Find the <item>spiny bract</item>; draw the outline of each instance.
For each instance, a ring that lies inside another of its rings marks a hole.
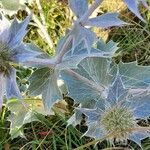
[[[31,45],[23,43],[22,40],[26,33],[27,33],[26,28],[30,20],[30,16],[29,15],[26,19],[19,23],[16,19],[14,19],[11,24],[3,15],[1,15],[0,24],[1,24],[0,29],[0,84],[0,107],[1,109],[4,94],[6,94],[6,98],[8,99],[16,97],[20,99],[21,99],[21,95],[18,87],[16,81],[16,71],[14,67],[13,68],[14,64],[18,64],[21,63],[25,64],[26,61],[34,58],[35,57],[40,54],[39,52],[35,51]]]
[[[150,103],[149,94],[145,93],[137,96],[132,96],[132,94],[130,94],[130,89],[125,89],[120,76],[118,74],[115,80],[112,85],[110,85],[107,97],[105,101],[105,109],[100,106],[94,109],[82,108],[77,109],[88,117],[87,121],[88,129],[88,130],[84,135],[98,139],[106,137],[108,139],[109,139],[112,143],[115,138],[118,141],[126,141],[127,143],[127,139],[134,140],[137,144],[141,145],[141,140],[145,138],[150,136],[147,129],[143,131],[141,127],[137,124],[137,119],[142,118],[144,118],[150,115]]]

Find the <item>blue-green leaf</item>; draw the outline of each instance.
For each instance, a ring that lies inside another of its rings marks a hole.
[[[69,96],[73,98],[76,102],[82,103],[86,102],[87,103],[91,100],[97,100],[101,97],[100,96],[105,89],[105,88],[109,83],[111,81],[111,77],[108,73],[109,65],[110,64],[107,58],[86,58],[78,65],[78,69],[71,71],[65,71],[65,70],[61,72],[61,76],[68,87],[69,92]]]
[[[138,0],[124,0],[124,1],[129,9],[140,19],[145,22],[145,21],[141,15],[138,8]]]
[[[98,120],[95,122],[93,122],[88,125],[88,129],[86,133],[83,135],[86,136],[91,137],[97,139],[98,139],[105,138],[103,137],[107,134],[106,133],[103,127],[99,125],[101,124],[97,122],[99,121]]]
[[[142,148],[141,141],[146,138],[150,136],[150,134],[146,131],[137,131],[133,133],[129,136],[130,137],[128,138],[136,143]]]
[[[123,82],[126,88],[127,87],[148,87],[150,84],[150,77],[149,79],[150,71],[150,67],[148,66],[143,66],[137,65],[137,62],[125,63],[120,62],[117,67],[117,65],[113,67],[112,66],[111,73],[115,76],[117,72],[117,68],[119,71],[119,75],[120,73]]]
[[[57,84],[57,80],[58,74],[56,70],[49,68],[42,68],[37,70],[31,75],[31,76],[29,80],[30,81],[30,85],[28,91],[29,89],[29,94],[34,96],[42,94],[42,96],[45,108],[49,110],[53,105],[55,102],[61,99],[62,99],[62,95],[59,88]]]
[[[18,19],[14,19],[10,27],[10,35],[9,46],[12,48],[14,48],[20,44],[24,36],[26,35],[27,31],[26,29],[30,21],[31,17],[31,15],[27,17],[26,16],[26,20],[25,18],[20,24],[17,20]]]
[[[49,113],[45,111],[43,106],[40,100],[32,100],[34,99],[28,100],[24,100],[24,102],[21,102],[14,99],[11,99],[7,104],[8,109],[12,112],[11,113],[8,117],[8,120],[11,122],[10,127],[10,134],[12,139],[13,139],[19,136],[25,138],[25,136],[22,128],[24,124],[29,123],[33,121],[40,121],[36,116],[37,113],[42,113],[40,114],[46,115]]]
[[[111,40],[106,43],[101,39],[99,41],[98,39],[97,45],[97,49],[98,49],[105,52],[109,52],[113,55],[118,49],[118,43],[115,43],[115,42]]]
[[[110,42],[106,43],[101,40],[100,39],[97,43],[97,48],[91,48],[90,54],[88,51],[85,44],[85,42],[84,40],[76,46],[72,52],[72,49],[69,50],[64,56],[61,63],[57,64],[56,67],[56,68],[60,70],[67,69],[76,69],[78,65],[83,59],[91,57],[110,58],[111,58],[118,48],[117,45],[118,44],[112,41],[108,41]]]
[[[73,37],[73,47],[75,47],[79,44],[84,40],[85,41],[85,45],[89,52],[90,52],[92,46],[96,40],[97,38],[95,33],[89,29],[84,27],[79,24],[78,26],[78,24],[72,29],[71,33]]]
[[[129,101],[130,107],[132,110],[135,118],[139,119],[140,118],[144,118],[145,120],[148,116],[149,118],[150,112],[150,108],[149,110],[150,106],[150,94],[146,92],[144,92],[144,93],[136,95],[132,96],[134,97],[129,98]]]
[[[128,93],[128,89],[125,88],[122,82],[120,75],[117,75],[114,81],[110,87],[109,88],[107,99],[106,102],[107,100],[110,104],[111,103],[112,106],[115,105],[120,101],[124,100]]]
[[[87,19],[86,25],[91,26],[93,26],[103,28],[107,28],[115,26],[121,26],[126,25],[128,24],[118,18],[119,14],[117,13],[107,13],[102,15],[101,15],[97,17],[89,19],[88,21]]]
[[[69,5],[72,10],[78,18],[84,15],[85,13],[88,9],[88,0],[69,0]]]
[[[11,52],[12,54],[12,58],[15,62],[20,63],[26,64],[26,61],[30,60],[29,61],[32,59],[32,60],[38,56],[42,54],[42,50],[41,52],[40,49],[35,45],[30,43],[24,44],[22,43]]]
[[[18,86],[16,80],[16,70],[13,68],[11,68],[10,71],[10,75],[6,77],[6,95],[7,99],[13,98],[17,98],[21,99],[21,97],[22,97]]]

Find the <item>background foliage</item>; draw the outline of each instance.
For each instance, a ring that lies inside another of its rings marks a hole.
[[[86,127],[84,123],[84,115],[81,125],[77,126],[77,130],[71,126],[67,126],[67,121],[69,117],[73,114],[73,100],[65,96],[63,101],[55,105],[54,108],[55,115],[45,117],[42,107],[41,101],[34,101],[34,99],[39,99],[39,97],[28,97],[27,102],[32,101],[34,105],[30,107],[36,112],[39,112],[39,108],[43,114],[35,113],[34,122],[27,123],[21,128],[15,130],[20,132],[24,131],[26,138],[19,138],[11,139],[9,133],[10,122],[5,120],[11,112],[7,109],[9,108],[11,111],[11,105],[20,105],[16,102],[11,102],[5,106],[0,114],[0,149],[13,150],[21,149],[22,150],[36,149],[42,150],[46,149],[61,150],[71,150],[79,146],[87,143],[93,140],[85,137],[81,138],[82,133],[86,131]],[[128,10],[122,2],[121,0],[106,0],[97,11],[97,13],[108,12],[115,10],[121,11],[121,17],[130,22],[133,25],[119,28],[112,28],[108,30],[104,31],[97,29],[93,28],[99,36],[103,36],[105,41],[109,41],[111,39],[119,43],[119,47],[118,53],[114,56],[114,61],[117,61],[121,59],[125,62],[129,62],[138,59],[139,64],[150,65],[150,13],[141,7],[142,13],[146,19],[148,23],[145,24],[132,14]],[[54,46],[51,50],[38,33],[38,28],[31,23],[29,26],[29,32],[24,40],[27,42],[34,41],[38,46],[50,55],[54,55],[55,51],[54,50],[58,41],[65,33],[67,28],[69,28],[73,19],[72,13],[68,7],[66,0],[42,0],[42,5],[44,13],[46,20],[46,26],[49,34],[54,44]],[[27,68],[19,67],[17,72],[18,82],[23,92],[26,90],[29,84],[27,80],[33,71],[32,67],[28,69]],[[105,141],[95,146],[97,147],[91,146],[85,149],[89,150],[107,149],[113,145]],[[145,150],[150,150],[150,140],[148,139],[142,141]],[[23,19],[27,15],[25,11],[19,11],[17,15],[19,19]],[[129,149],[139,149],[136,144],[129,141]],[[37,6],[34,4],[30,7],[34,10],[35,14],[39,15],[37,10]],[[141,123],[146,125],[149,124],[149,120],[145,120]],[[28,95],[28,93],[24,93],[24,95]]]

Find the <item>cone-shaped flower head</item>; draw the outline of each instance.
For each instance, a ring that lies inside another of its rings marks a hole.
[[[1,109],[4,94],[6,94],[6,98],[8,99],[14,97],[20,98],[21,100],[21,95],[18,88],[16,81],[16,70],[13,68],[14,64],[23,63],[25,63],[26,60],[32,59],[38,55],[39,55],[39,52],[33,50],[33,46],[32,46],[29,44],[24,44],[22,41],[22,40],[26,33],[27,33],[26,28],[30,20],[30,16],[28,16],[23,22],[17,23],[19,22],[15,19],[14,19],[11,24],[3,15],[1,15],[0,20],[0,25],[1,23],[0,30],[0,84],[0,107]]]
[[[139,96],[130,94],[130,89],[125,89],[120,76],[118,74],[115,80],[111,86],[110,86],[108,91],[107,98],[105,101],[105,107],[99,105],[96,109],[92,109],[80,108],[79,110],[87,116],[89,118],[87,119],[88,131],[84,134],[87,136],[99,139],[105,137],[112,142],[115,138],[118,141],[122,141],[126,142],[128,138],[129,139],[135,142],[140,145],[141,140],[149,136],[148,132],[146,131],[149,130],[144,128],[144,129],[137,124],[137,119],[148,117],[150,114],[150,95],[146,94],[146,93]]]

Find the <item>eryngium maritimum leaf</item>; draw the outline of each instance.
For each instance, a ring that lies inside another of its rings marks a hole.
[[[20,3],[19,5],[20,1],[21,0],[10,0],[12,1],[8,0],[1,0],[1,2],[3,6],[5,9],[15,11],[19,9]]]
[[[75,69],[79,66],[78,65],[83,59],[93,57],[107,58],[111,58],[118,48],[117,46],[118,44],[112,41],[110,41],[107,43],[101,40],[98,41],[97,44],[96,48],[91,47],[90,53],[86,47],[85,40],[83,39],[77,46],[69,50],[68,51],[64,56],[61,63],[57,64],[56,67],[56,68],[60,70],[69,69]],[[72,50],[73,49],[75,50]]]
[[[43,106],[41,101],[39,100],[35,100],[33,99],[29,100],[24,100],[24,105],[22,102],[15,100],[17,99],[12,99],[14,100],[10,100],[7,104],[7,107],[11,112],[12,113],[8,116],[8,120],[11,122],[10,126],[10,130],[9,132],[11,136],[11,139],[13,139],[17,137],[20,137],[25,138],[24,132],[22,127],[23,127],[24,124],[29,123],[35,121],[40,121],[37,116],[38,114],[36,113],[39,113],[45,115],[49,114],[49,113],[45,111],[44,106]]]
[[[87,103],[91,100],[95,100],[96,101],[98,100],[105,89],[105,88],[111,80],[111,76],[108,73],[108,71],[110,63],[108,59],[106,58],[99,58],[93,57],[95,58],[87,58],[81,61],[79,65],[78,64],[78,69],[73,70],[73,72],[69,72],[65,70],[63,71],[61,71],[61,76],[66,84],[68,88],[69,92],[69,96],[73,98],[77,103]]]
[[[56,70],[55,69],[47,68],[42,68],[37,70],[36,70],[31,76],[29,80],[30,81],[30,85],[28,89],[30,95],[35,96],[42,94],[43,102],[46,109],[48,110],[52,107],[54,103],[61,99],[62,99],[62,95],[59,88],[57,84],[57,80],[58,74]]]
[[[107,13],[105,14],[104,14],[94,18],[92,18],[88,20],[87,21],[85,24],[85,25],[98,27],[103,28],[107,28],[117,26],[121,26],[126,25],[128,24],[118,18],[119,14],[117,13]]]
[[[148,6],[148,5],[145,0],[141,0],[140,1],[137,0],[124,0],[124,1],[129,9],[140,19],[144,22],[145,22],[144,18],[142,17],[139,11],[138,5],[139,7],[139,2],[141,1],[142,3],[145,7],[149,9]]]
[[[145,94],[138,96],[133,97],[128,93],[130,89],[126,89],[123,84],[121,77],[118,73],[113,83],[110,86],[107,96],[104,109],[101,108],[103,107],[98,107],[94,109],[82,108],[78,108],[78,110],[87,116],[87,121],[88,129],[86,133],[83,135],[99,139],[103,138],[107,136],[107,139],[113,142],[113,139],[116,139],[118,141],[126,141],[127,139],[132,140],[141,146],[141,140],[145,138],[150,136],[148,132],[149,128],[144,128],[140,127],[137,123],[138,123],[137,119],[138,119],[149,116],[150,114],[149,104],[150,102],[150,94],[145,95]],[[111,98],[111,94],[113,97],[115,96],[116,98]],[[121,97],[121,99],[117,99]]]
[[[114,65],[111,70],[111,74],[115,76],[117,72],[118,69],[119,71],[120,76],[121,74],[122,80],[123,82],[126,87],[140,87],[138,88],[142,87],[145,88],[143,87],[148,87],[150,84],[150,77],[149,79],[150,71],[150,67],[148,66],[142,66],[137,64],[137,62],[133,62],[127,63],[120,62],[118,65]]]
[[[88,9],[88,0],[69,0],[69,5],[72,10],[78,18],[82,17]]]

